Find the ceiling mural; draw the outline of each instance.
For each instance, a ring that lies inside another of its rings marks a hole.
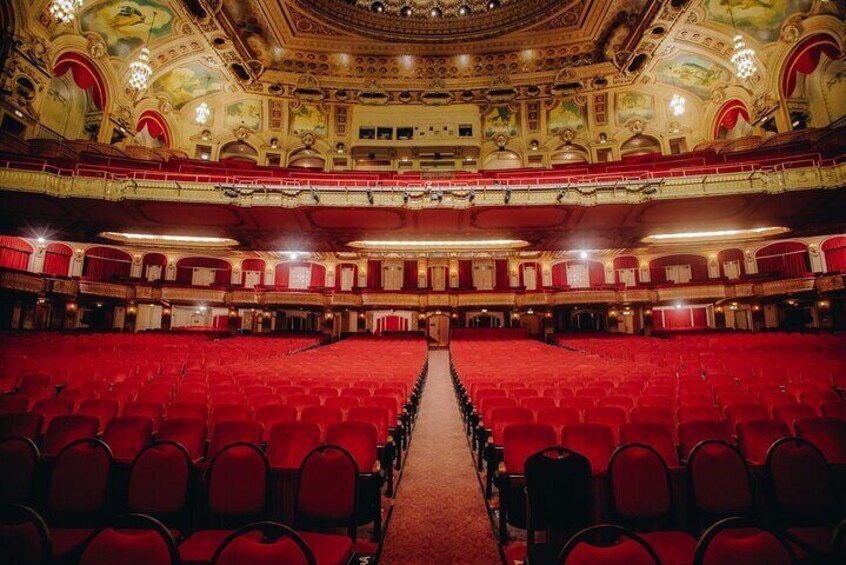
[[[219,71],[211,69],[198,62],[193,62],[173,69],[160,76],[152,85],[151,89],[154,94],[163,94],[169,98],[175,109],[179,110],[188,103],[203,96],[220,91],[223,87],[225,80],[223,76]]]
[[[572,98],[559,103],[549,111],[547,119],[549,134],[559,134],[567,130],[571,130],[574,132],[579,132],[587,128],[587,121],[586,108],[577,104]]]
[[[126,57],[145,43],[149,34],[153,44],[159,40],[171,36],[174,32],[174,14],[168,6],[154,0],[107,0],[94,5],[82,13],[80,20],[80,28],[82,32],[92,32],[98,34],[104,41],[111,56]]]
[[[243,126],[254,131],[260,130],[262,123],[262,105],[260,100],[251,99],[236,102],[226,106],[225,115],[225,128],[232,129]]]
[[[734,21],[739,29],[764,43],[774,41],[779,37],[781,26],[788,17],[798,12],[808,12],[812,5],[812,0],[706,0],[706,7],[709,19],[715,22],[731,26],[733,14]]]
[[[697,54],[681,53],[672,59],[662,61],[657,64],[654,71],[658,80],[669,85],[674,85],[688,90],[694,93],[701,99],[708,99],[715,88],[721,85],[728,83],[732,80],[732,73],[728,68],[713,60]]]
[[[231,25],[237,39],[242,42],[250,57],[258,61],[266,68],[271,68],[281,60],[283,55],[283,49],[278,39],[270,30],[269,23],[262,13],[258,2],[246,2],[242,0],[223,0],[222,9]]]
[[[291,111],[291,126],[293,135],[298,136],[307,132],[321,137],[327,135],[328,125],[328,115],[320,109],[317,105],[309,104],[301,104]]]
[[[492,139],[499,135],[504,135],[508,137],[516,137],[518,130],[518,126],[517,113],[506,107],[494,107],[487,112],[483,117],[484,127],[484,134],[486,139]]]
[[[640,119],[648,122],[654,119],[655,115],[654,106],[654,101],[653,96],[637,92],[621,92],[616,94],[615,99],[615,108],[618,125],[624,125],[634,119]]]

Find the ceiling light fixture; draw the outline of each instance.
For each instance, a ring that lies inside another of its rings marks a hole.
[[[380,13],[384,12],[385,8],[385,5],[380,1],[375,1],[373,2],[372,2],[370,7],[371,11],[375,12],[376,13]]]
[[[406,17],[406,18],[410,17],[413,13],[413,8],[409,5],[405,5],[401,7],[400,12],[399,12],[402,17]]]
[[[677,92],[675,74],[675,68],[671,66],[670,73],[672,78],[673,94],[669,104],[672,112],[673,116],[678,117],[682,116],[685,113],[686,99]]]
[[[517,249],[530,245],[528,241],[516,239],[491,239],[489,240],[362,240],[352,241],[347,244],[351,248],[364,249],[397,251],[402,250],[417,251],[423,249],[430,250],[484,250]]]
[[[757,67],[754,60],[755,56],[755,52],[752,48],[747,47],[743,38],[737,28],[733,13],[731,0],[727,4],[731,23],[735,33],[733,40],[733,51],[730,60],[735,69],[735,73],[738,79],[742,81],[751,78],[757,71]]]
[[[52,0],[49,10],[50,15],[54,18],[55,21],[66,24],[71,22],[75,19],[77,10],[83,6],[83,0]]]
[[[470,6],[466,4],[464,4],[459,7],[458,12],[459,16],[465,16],[471,14],[472,10]]]
[[[153,70],[150,64],[150,56],[149,45],[154,24],[157,13],[154,10],[149,29],[147,39],[140,51],[137,59],[130,64],[129,69],[130,74],[129,81],[129,86],[137,92],[141,92],[147,89]]]
[[[211,110],[207,102],[203,101],[195,110],[195,120],[197,124],[201,125],[205,125],[208,121],[211,115]],[[210,78],[210,74],[207,78],[207,84],[205,90],[207,94],[209,91],[211,76]]]
[[[696,232],[688,232],[657,234],[650,235],[642,239],[643,242],[650,243],[672,243],[693,242],[707,240],[739,240],[757,238],[762,238],[787,233],[791,229],[784,227],[773,227],[719,230]]]
[[[102,238],[120,242],[156,246],[216,247],[229,247],[239,245],[238,241],[230,238],[201,236],[191,236],[160,234],[148,234],[116,232],[103,232],[99,234]]]

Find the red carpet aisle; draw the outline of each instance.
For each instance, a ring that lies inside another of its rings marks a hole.
[[[432,351],[429,357],[429,371],[421,407],[380,559],[380,565],[423,565],[440,564],[483,565],[500,564],[500,558],[462,424],[449,373],[449,360],[447,351]]]

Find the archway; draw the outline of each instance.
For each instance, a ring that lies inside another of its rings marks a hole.
[[[713,131],[713,135],[714,139],[735,139],[748,136],[752,131],[750,124],[750,117],[749,112],[745,104],[739,99],[730,100],[723,104],[717,113],[714,124]]]
[[[639,134],[630,138],[621,145],[620,152],[622,158],[640,157],[650,155],[660,155],[662,151],[659,140],[651,136],[643,134]]]
[[[171,136],[170,129],[164,117],[158,112],[151,110],[145,110],[139,117],[136,128],[136,134],[133,140],[134,144],[153,149],[165,147],[166,148],[170,146]]]
[[[483,168],[489,170],[513,169],[522,168],[522,160],[516,152],[510,150],[502,149],[491,153],[485,157],[483,164]]]
[[[821,33],[810,36],[798,43],[793,49],[788,57],[782,72],[780,85],[782,95],[788,108],[791,127],[794,131],[810,127],[824,127],[846,114],[846,94],[837,85],[842,83],[842,77],[846,71],[846,62],[840,60],[842,50],[836,40],[830,35]]]
[[[325,166],[325,159],[320,153],[313,149],[309,148],[304,148],[292,153],[289,158],[288,167],[293,168],[297,168],[323,170]]]
[[[47,92],[40,110],[41,126],[49,130],[35,134],[40,137],[62,137],[68,139],[81,139],[96,140],[99,133],[103,110],[107,104],[108,93],[104,79],[94,64],[82,54],[68,52],[58,58],[53,69],[53,76],[47,84]]]
[[[107,281],[113,278],[126,277],[130,277],[132,260],[129,254],[119,249],[108,247],[93,247],[86,250],[85,255],[82,275],[86,278],[97,281]]]
[[[221,147],[219,158],[220,161],[228,160],[244,162],[257,163],[258,159],[258,151],[246,142],[239,140],[227,144]]]
[[[31,245],[21,238],[12,236],[0,236],[0,267],[11,269],[24,271],[28,269],[29,264],[33,249]]]
[[[550,156],[550,164],[553,166],[559,166],[577,163],[589,163],[589,152],[582,146],[571,144],[564,144],[555,150]]]
[[[69,276],[71,260],[74,251],[69,246],[62,243],[54,242],[46,246],[45,251],[45,256],[42,269],[42,273],[47,275],[64,277]]]

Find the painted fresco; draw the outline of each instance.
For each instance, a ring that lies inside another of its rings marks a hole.
[[[573,100],[565,100],[549,111],[547,120],[549,133],[554,134],[560,133],[568,129],[577,132],[584,130],[587,124],[585,108],[576,104]]]
[[[155,80],[151,88],[153,94],[163,94],[169,97],[175,109],[180,109],[186,104],[204,95],[222,90],[224,82],[223,76],[217,71],[208,68],[198,62],[194,62],[171,70]]]
[[[636,92],[625,92],[618,93],[615,97],[617,121],[619,125],[624,125],[629,121],[636,118],[646,121],[650,121],[654,119],[654,101],[652,96]]]
[[[271,68],[282,59],[283,50],[270,28],[269,24],[259,8],[257,2],[238,0],[224,0],[223,7],[235,27],[235,32],[242,40],[254,59],[258,60],[266,68]]]
[[[696,54],[682,53],[673,59],[661,61],[656,67],[655,72],[659,81],[672,86],[674,81],[677,87],[691,91],[700,98],[705,99],[709,98],[712,90],[721,84],[730,82],[732,75],[728,68],[716,62]]]
[[[791,15],[798,12],[809,12],[813,0],[706,0],[705,4],[709,20],[731,26],[731,17],[729,13],[729,1],[737,28],[762,42],[771,42],[778,39],[782,23]]]
[[[302,104],[296,110],[292,110],[290,119],[293,135],[299,135],[305,132],[310,132],[318,136],[326,136],[328,127],[328,116],[315,105],[309,104]]]
[[[98,34],[104,41],[111,56],[128,57],[145,43],[150,33],[150,44],[155,44],[157,40],[173,35],[174,13],[166,6],[153,0],[105,0],[84,11],[79,19],[82,32],[92,32]]]
[[[484,130],[485,139],[491,139],[498,135],[505,135],[509,137],[515,137],[517,134],[517,114],[506,107],[497,107],[492,109],[483,116]]]
[[[244,100],[227,105],[225,111],[225,127],[232,129],[243,126],[256,131],[261,130],[262,116],[261,100]]]

